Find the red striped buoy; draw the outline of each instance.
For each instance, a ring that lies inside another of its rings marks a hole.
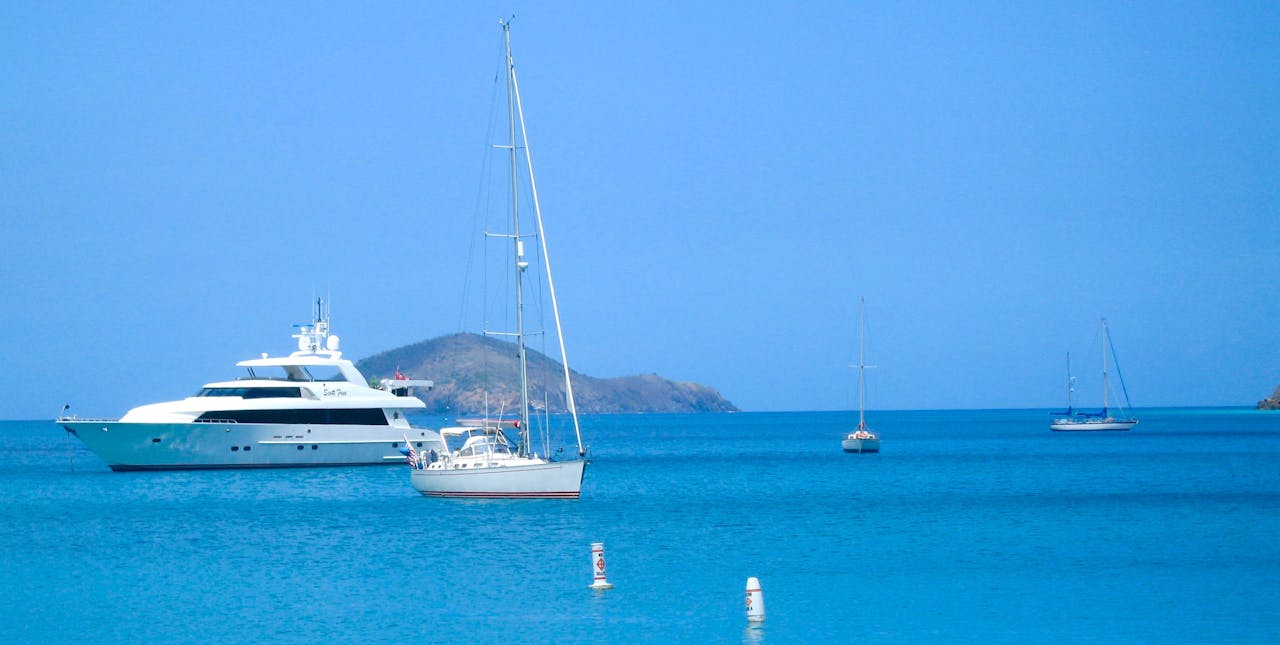
[[[598,542],[591,545],[592,557],[593,582],[589,587],[597,590],[609,589],[614,586],[606,580],[606,568],[604,554],[604,546],[602,542]]]
[[[746,586],[746,600],[745,600],[747,619],[751,622],[763,622],[765,619],[765,608],[761,586],[757,577],[749,577]]]

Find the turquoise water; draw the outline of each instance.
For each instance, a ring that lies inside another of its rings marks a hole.
[[[1045,411],[880,412],[868,415],[884,442],[879,455],[846,455],[839,451],[839,437],[856,416],[848,413],[599,416],[584,420],[593,458],[579,502],[427,499],[412,491],[404,467],[114,473],[51,422],[0,422],[0,642],[142,641],[187,642],[810,642],[1277,642],[1280,631],[1280,414],[1231,409],[1138,411],[1142,423],[1129,433],[1052,433]],[[762,628],[748,628],[742,600],[748,576],[760,578],[768,615]],[[612,591],[591,592],[590,542],[604,541]]]

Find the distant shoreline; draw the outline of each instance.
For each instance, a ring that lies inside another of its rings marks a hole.
[[[720,412],[602,412],[582,413],[587,416],[683,415],[702,416],[735,415],[794,414],[858,414],[856,409],[844,410],[743,410]],[[1047,417],[1052,415],[1056,408],[1050,407],[1041,408],[932,408],[910,409],[867,409],[868,414],[887,413],[965,412],[1031,412],[1042,413]],[[1250,413],[1276,411],[1248,405],[1210,405],[1206,406],[1184,405],[1182,406],[1158,406],[1129,408],[1134,412],[1185,411],[1189,410],[1250,412]],[[0,423],[32,423],[45,422],[56,423],[56,419],[0,419]],[[451,418],[470,415],[433,412],[419,412],[412,415]]]

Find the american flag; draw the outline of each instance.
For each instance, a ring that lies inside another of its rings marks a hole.
[[[411,467],[417,467],[418,463],[418,454],[413,445],[407,438],[407,436],[402,435],[405,439],[405,443],[407,450],[407,456],[408,462]]]

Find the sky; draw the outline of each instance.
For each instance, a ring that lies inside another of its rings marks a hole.
[[[238,377],[235,361],[293,350],[292,325],[307,322],[315,295],[330,298],[334,329],[351,359],[469,328],[463,309],[469,251],[501,45],[500,19],[514,16],[512,40],[570,359],[574,369],[600,378],[645,373],[710,385],[743,410],[845,410],[857,408],[858,298],[866,299],[869,409],[1048,408],[1065,405],[1065,358],[1079,378],[1078,406],[1099,405],[1098,326],[1105,316],[1134,406],[1253,405],[1280,383],[1280,6],[1273,2],[480,3],[260,3],[10,2],[0,9],[0,313],[0,419],[53,418],[64,403],[83,416],[119,416],[133,406],[188,396],[206,382]]]

